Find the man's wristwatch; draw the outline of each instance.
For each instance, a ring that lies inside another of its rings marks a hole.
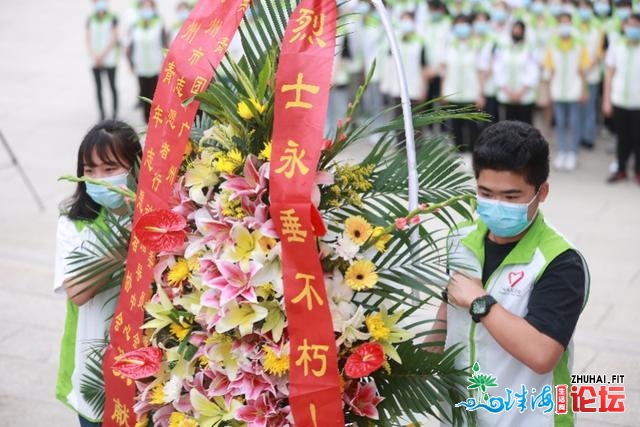
[[[469,311],[473,321],[476,323],[480,322],[481,318],[482,318],[488,314],[492,306],[498,302],[490,295],[486,294],[473,300],[470,306]]]

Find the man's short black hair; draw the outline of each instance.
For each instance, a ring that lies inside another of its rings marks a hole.
[[[501,121],[484,129],[475,143],[473,153],[473,167],[476,179],[482,170],[488,169],[500,171],[510,171],[522,175],[528,184],[533,185],[537,190],[548,179],[549,171],[549,146],[539,130],[528,124],[517,121]]]

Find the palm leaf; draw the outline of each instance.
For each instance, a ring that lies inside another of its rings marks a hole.
[[[80,381],[80,393],[95,413],[101,414],[104,410],[105,400],[105,389],[103,373],[103,356],[108,342],[106,340],[98,340],[88,343],[86,363],[87,372],[83,375]]]

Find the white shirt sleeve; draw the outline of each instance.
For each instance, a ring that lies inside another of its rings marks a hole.
[[[74,222],[64,215],[61,215],[58,221],[56,237],[55,268],[54,266],[54,284],[53,288],[55,293],[60,294],[65,294],[63,283],[70,276],[67,274],[68,262],[66,259],[70,253],[82,244],[82,236],[77,230]]]
[[[495,85],[499,88],[505,86],[507,81],[506,74],[504,68],[504,54],[499,49],[494,56],[494,60],[492,66],[492,72],[494,80]]]
[[[615,46],[609,46],[605,58],[605,63],[606,67],[611,68],[615,68],[616,66],[616,61],[615,50],[616,52]]]
[[[534,56],[533,52],[529,55],[528,55],[526,60],[521,81],[523,86],[531,88],[537,88],[540,78],[540,70]]]

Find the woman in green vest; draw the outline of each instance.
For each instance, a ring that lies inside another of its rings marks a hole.
[[[67,296],[67,313],[61,346],[60,363],[56,393],[57,398],[78,413],[81,426],[101,426],[102,412],[81,390],[81,384],[90,377],[89,366],[97,360],[101,364],[100,344],[105,342],[120,288],[112,288],[103,291],[104,286],[121,266],[117,265],[112,270],[80,282],[72,271],[69,255],[84,246],[90,248],[97,242],[96,231],[103,233],[112,230],[106,221],[107,211],[116,216],[125,225],[129,208],[121,194],[108,190],[105,186],[89,183],[79,182],[73,195],[62,204],[62,213],[58,219],[54,283],[54,292]],[[77,164],[77,175],[104,181],[117,187],[126,186],[133,180],[132,169],[139,160],[142,151],[137,134],[129,125],[119,121],[107,120],[95,125],[84,138],[79,148]]]

